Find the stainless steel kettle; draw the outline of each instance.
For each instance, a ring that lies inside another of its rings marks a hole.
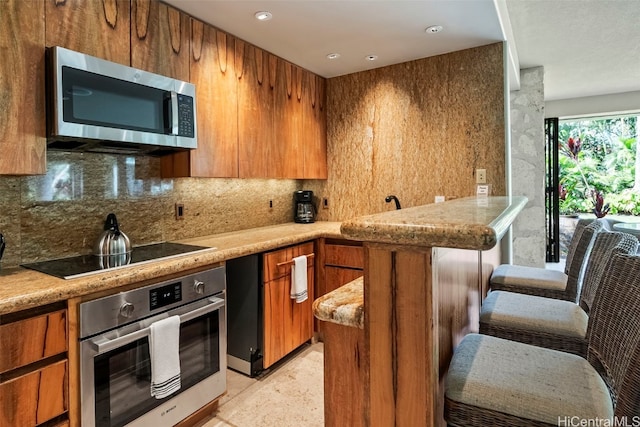
[[[103,232],[97,242],[94,248],[94,254],[101,257],[101,266],[105,268],[128,264],[130,261],[131,246],[130,239],[120,229],[115,214],[109,213],[106,219]]]

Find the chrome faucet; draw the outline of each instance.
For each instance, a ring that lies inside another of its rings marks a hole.
[[[393,200],[395,203],[396,209],[398,210],[402,208],[398,199],[395,195],[389,195],[385,198],[385,202],[388,203],[389,203]]]

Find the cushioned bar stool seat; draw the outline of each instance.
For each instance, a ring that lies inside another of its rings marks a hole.
[[[569,248],[564,272],[542,268],[505,264],[500,265],[495,269],[490,278],[490,290],[501,290],[566,300],[575,302],[581,283],[583,268],[588,259],[592,243],[598,231],[611,229],[605,220],[594,220],[589,222],[585,221],[580,221],[577,226]]]
[[[456,352],[447,375],[445,396],[449,401],[449,408],[467,409],[462,412],[487,410],[500,413],[507,425],[522,425],[522,420],[535,420],[541,425],[558,426],[558,417],[570,416],[591,419],[607,419],[614,415],[613,407],[607,386],[595,369],[584,359],[575,355],[479,334],[470,334],[463,339]],[[493,416],[487,413],[487,419],[460,419],[455,417],[456,411],[450,411],[444,415],[448,422],[458,425],[497,425]]]
[[[480,333],[586,356],[587,347],[586,334],[587,330],[589,298],[595,294],[611,258],[615,254],[635,254],[638,246],[637,238],[626,233],[601,231],[596,237],[584,277],[584,290],[581,294],[581,305],[567,301],[502,291],[491,291],[483,303],[480,315]]]

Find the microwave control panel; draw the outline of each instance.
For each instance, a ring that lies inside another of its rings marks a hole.
[[[194,119],[195,115],[194,108],[194,102],[193,97],[185,95],[178,95],[177,100],[178,98],[178,136],[190,137],[194,138]]]

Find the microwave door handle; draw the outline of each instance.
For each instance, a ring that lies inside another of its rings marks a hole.
[[[90,341],[93,348],[98,354],[103,354],[130,343],[146,337],[149,335],[149,327],[147,327],[120,337],[109,339],[103,337],[95,338]],[[204,306],[184,314],[180,315],[180,323],[183,323],[218,309],[225,305],[225,300],[217,297],[213,297],[209,299],[210,304]]]
[[[171,91],[171,135],[178,135],[179,123],[178,98],[178,95],[176,91]]]

